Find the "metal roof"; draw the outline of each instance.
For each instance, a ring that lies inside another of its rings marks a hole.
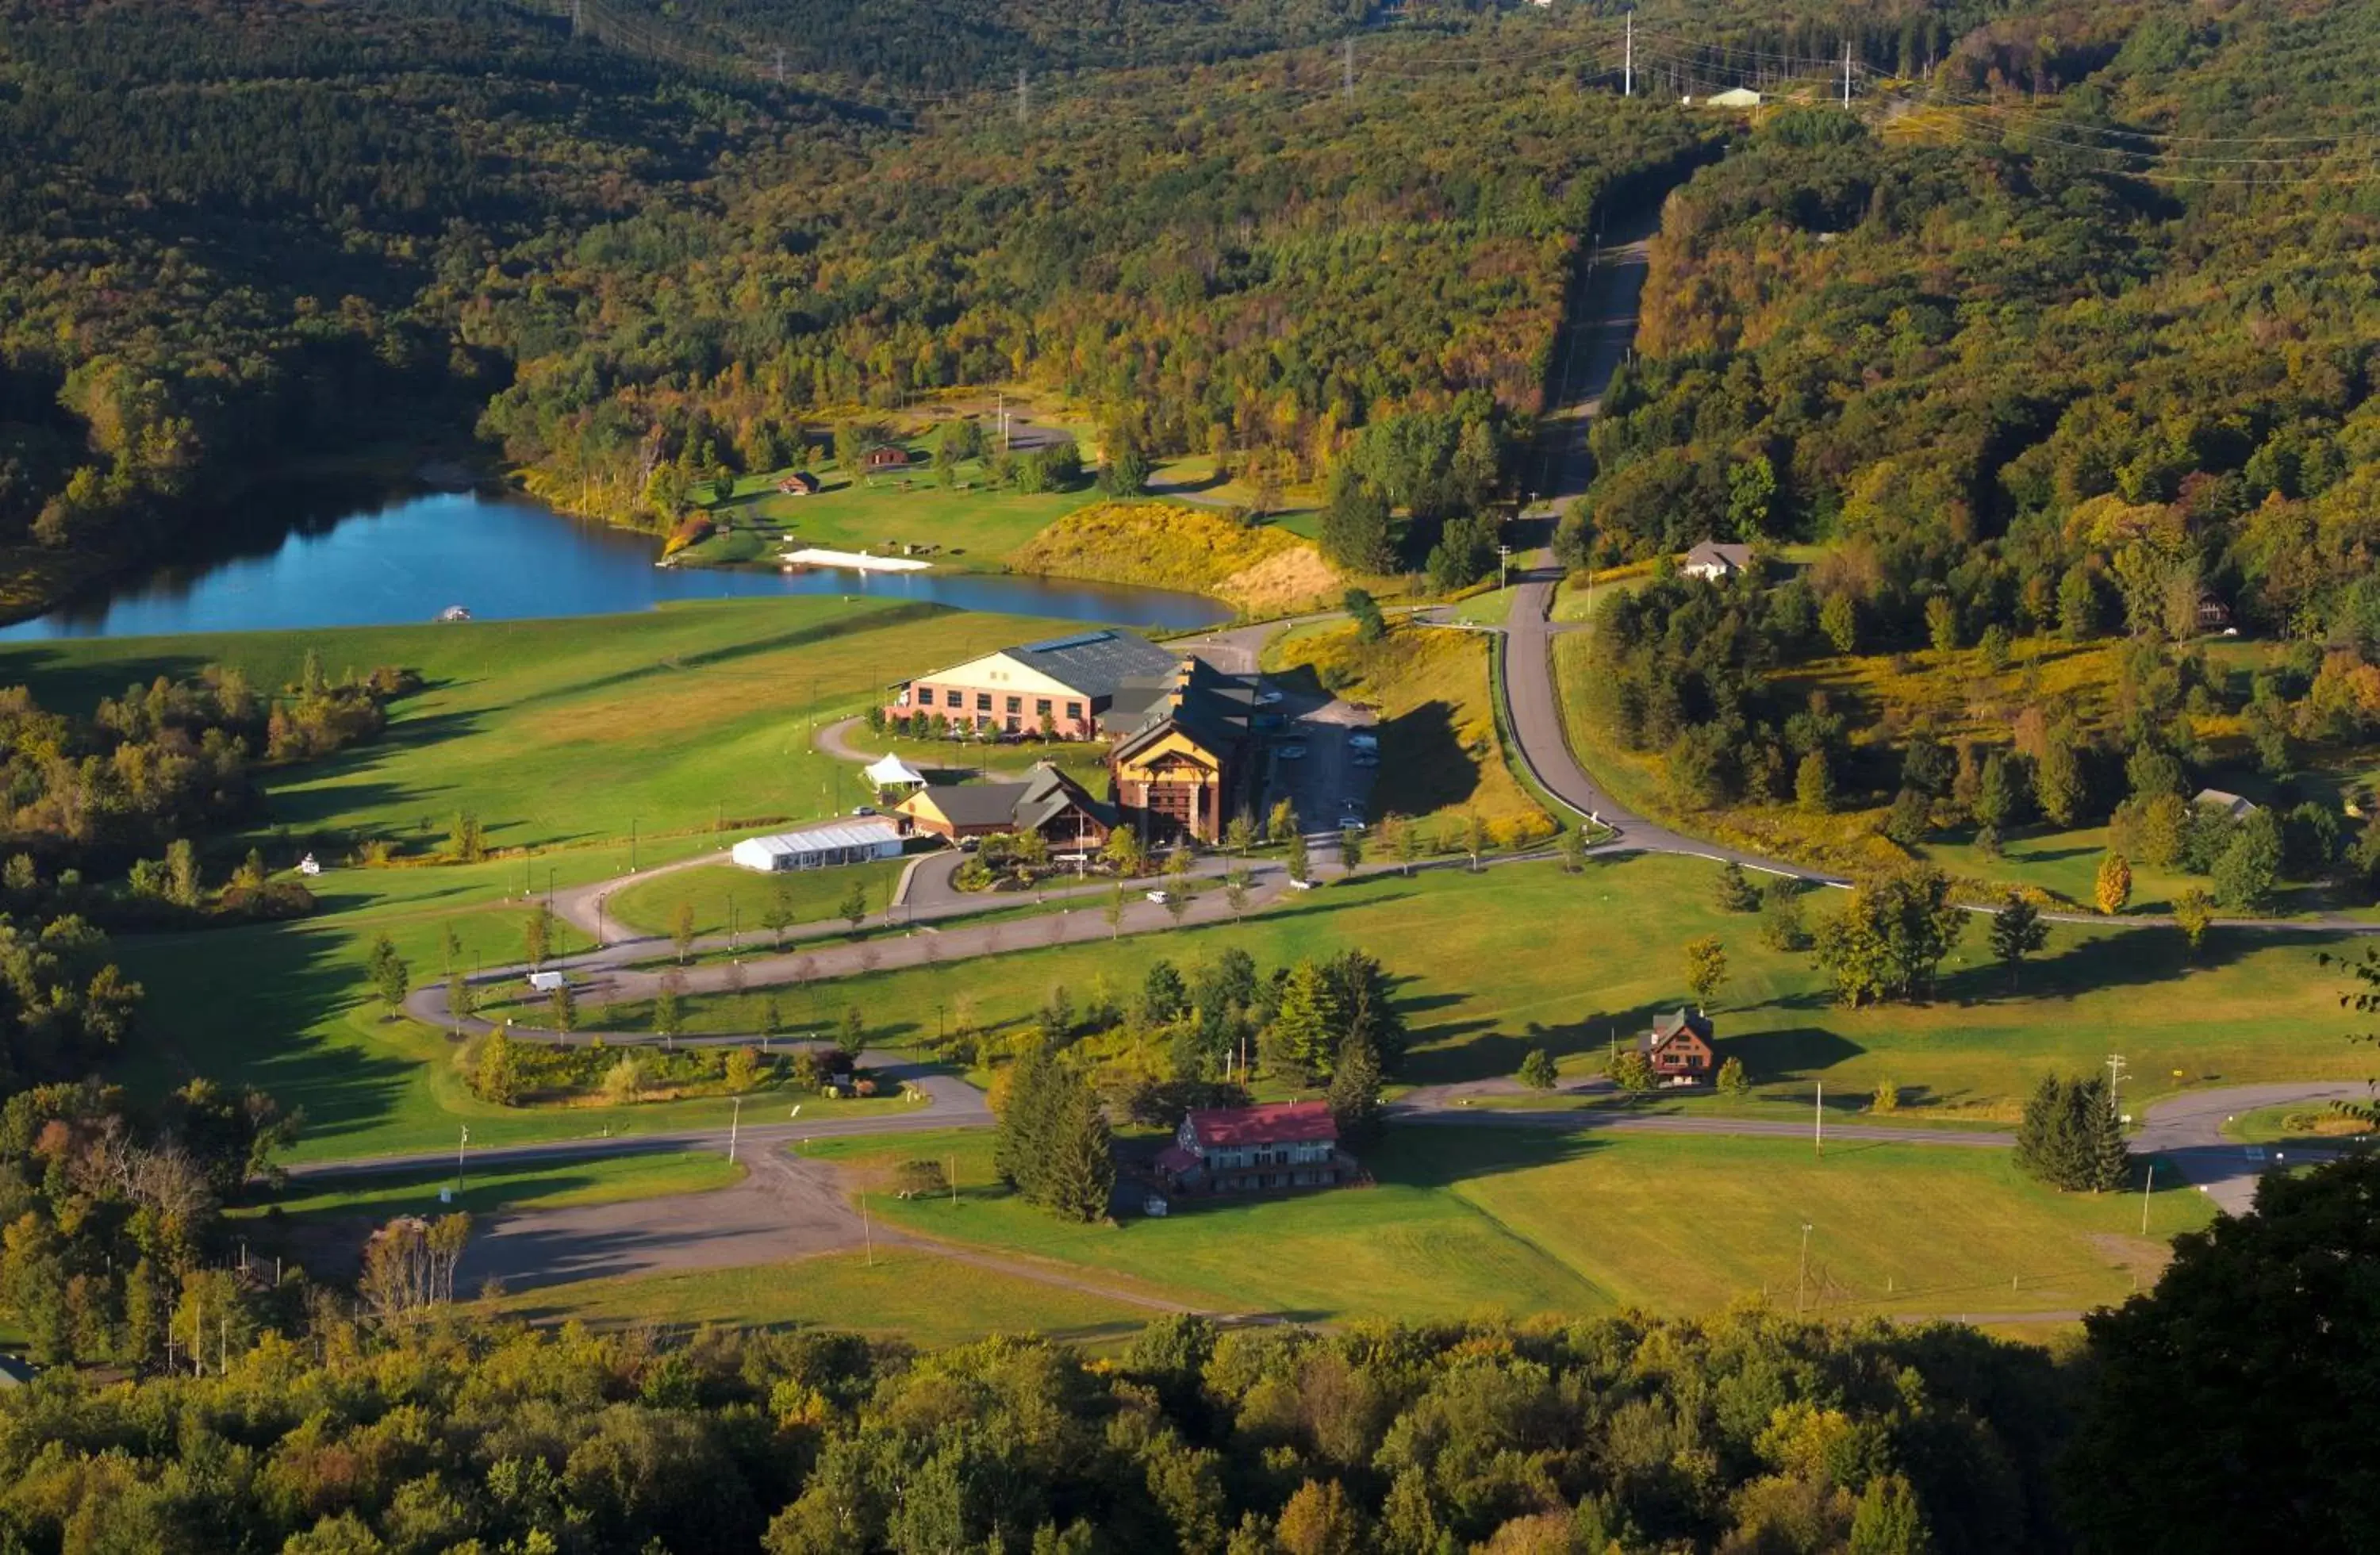
[[[773,856],[795,855],[841,848],[875,846],[902,840],[897,823],[882,818],[862,818],[826,823],[788,832],[746,839],[736,846],[755,845]]]
[[[1006,655],[1093,699],[1109,697],[1132,678],[1161,675],[1176,668],[1179,655],[1129,632],[1095,629],[1005,650]]]

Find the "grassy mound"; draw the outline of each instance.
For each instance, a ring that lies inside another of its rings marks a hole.
[[[1160,502],[1104,502],[1078,509],[1057,519],[1009,557],[1013,570],[1196,592],[1221,598],[1245,615],[1287,613],[1336,598],[1341,580],[1310,542],[1278,528],[1245,526],[1225,513]]]

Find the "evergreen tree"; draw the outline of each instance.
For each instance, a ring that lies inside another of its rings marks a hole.
[[[1096,1094],[1087,1079],[1059,1067],[1048,1123],[1048,1136],[1035,1198],[1043,1207],[1065,1220],[1089,1223],[1105,1218],[1109,1212],[1115,1175],[1111,1131]]]
[[[1361,1034],[1371,1043],[1384,1070],[1393,1075],[1400,1066],[1407,1046],[1408,1030],[1390,996],[1389,978],[1381,962],[1361,948],[1349,947],[1332,957],[1323,967],[1337,1003],[1341,1031],[1347,1036]]]
[[[1730,859],[1722,867],[1716,884],[1716,902],[1721,912],[1746,914],[1759,911],[1761,905],[1760,896],[1739,863]]]
[[[1285,1069],[1308,1083],[1329,1078],[1342,1028],[1343,1013],[1330,980],[1320,966],[1309,958],[1300,960],[1288,974],[1268,1042],[1268,1052]]]
[[[2021,963],[2026,956],[2040,951],[2046,942],[2047,929],[2038,911],[2028,899],[2013,890],[2006,894],[1998,911],[1992,918],[1989,938],[1993,954],[2008,968],[2011,987],[2016,985]]]
[[[368,954],[369,977],[373,989],[390,1015],[394,1015],[403,1004],[409,989],[409,971],[390,936],[383,933],[375,937]]]
[[[1366,1141],[1376,1133],[1379,1124],[1382,1073],[1379,1054],[1369,1038],[1361,1030],[1351,1032],[1341,1046],[1326,1099],[1343,1141],[1353,1144]]]
[[[1006,1076],[1005,1097],[997,1120],[993,1146],[994,1169],[1002,1181],[1029,1201],[1038,1201],[1051,1136],[1051,1107],[1057,1081],[1057,1063],[1049,1043],[1038,1039],[1016,1058]]]
[[[1559,1082],[1558,1070],[1549,1054],[1542,1048],[1532,1048],[1522,1062],[1516,1076],[1522,1085],[1533,1090],[1548,1091],[1554,1089]]]

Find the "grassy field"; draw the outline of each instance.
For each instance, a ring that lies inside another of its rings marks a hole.
[[[1779,1141],[1552,1134],[1536,1130],[1394,1127],[1366,1159],[1378,1185],[1293,1197],[1176,1206],[1173,1215],[1107,1227],[1063,1226],[992,1187],[961,1191],[960,1203],[870,1197],[885,1221],[928,1234],[1123,1275],[1221,1311],[1269,1313],[1303,1320],[1457,1317],[1477,1312],[1701,1311],[1759,1294],[1790,1309],[1802,1279],[1801,1227],[1811,1226],[1804,1307],[1838,1315],[2068,1312],[2119,1299],[2155,1274],[2165,1240],[2210,1218],[2200,1197],[2178,1187],[2153,1194],[2146,1239],[2137,1195],[2060,1196],[2022,1178],[2003,1152],[1919,1147],[1839,1147],[1819,1161],[1803,1146]],[[867,1173],[906,1151],[855,1139],[819,1148]],[[960,1155],[963,1184],[989,1172],[988,1145],[964,1136],[935,1148]]]
[[[1481,635],[1402,626],[1376,644],[1361,644],[1352,625],[1312,624],[1281,634],[1267,645],[1264,668],[1277,679],[1305,683],[1317,690],[1336,685],[1342,696],[1378,711],[1382,757],[1370,807],[1375,817],[1391,814],[1424,820],[1444,846],[1453,846],[1456,830],[1469,814],[1507,830],[1534,825],[1540,833],[1550,830],[1543,811],[1510,770],[1499,747],[1489,665],[1491,642]]]
[[[1148,1319],[1148,1309],[1010,1274],[956,1263],[937,1253],[908,1245],[877,1249],[871,1266],[866,1254],[828,1255],[783,1264],[579,1282],[506,1296],[497,1305],[500,1312],[538,1322],[582,1321],[600,1327],[718,1323],[742,1326],[828,1328],[936,1348],[997,1333],[1037,1333],[1100,1350],[1119,1347]]]
[[[0,651],[0,682],[30,684],[46,704],[79,707],[158,674],[188,674],[210,661],[241,664],[261,686],[291,681],[309,649],[332,671],[392,662],[420,670],[429,688],[402,703],[384,738],[295,771],[272,784],[271,820],[299,841],[322,832],[379,836],[411,850],[441,843],[456,810],[476,810],[493,847],[552,847],[681,830],[832,813],[863,797],[855,773],[812,748],[813,724],[856,705],[902,672],[929,668],[1052,631],[1050,623],[917,606],[801,598],[710,602],[627,616],[43,643]]]
[[[407,1213],[426,1215],[460,1210],[481,1216],[499,1210],[549,1209],[707,1191],[740,1183],[747,1170],[714,1153],[659,1153],[651,1155],[592,1159],[577,1161],[477,1169],[465,1162],[461,1191],[446,1203],[439,1196],[457,1184],[454,1166],[419,1172],[346,1179],[294,1182],[278,1195],[228,1211],[234,1219],[260,1218],[276,1209],[284,1219],[366,1216],[381,1221]]]
[[[2136,1106],[2185,1086],[2285,1078],[2361,1077],[2370,1054],[2341,1037],[2338,976],[2316,965],[2315,951],[2337,942],[2309,933],[2216,930],[2195,964],[2172,929],[2054,926],[2047,948],[2012,990],[1972,923],[1932,1004],[1840,1010],[1808,956],[1767,950],[1753,917],[1721,914],[1711,902],[1715,866],[1697,858],[1643,856],[1597,861],[1573,878],[1548,862],[1368,879],[1287,902],[1246,920],[1067,947],[1035,946],[1026,929],[997,961],[880,971],[787,993],[789,1014],[814,1002],[826,1018],[856,1002],[876,1022],[876,1040],[933,1037],[940,1014],[966,1006],[978,1030],[1028,1023],[1060,984],[1080,1003],[1099,982],[1127,997],[1160,956],[1186,967],[1237,944],[1266,968],[1361,945],[1385,960],[1415,1038],[1405,1078],[1417,1085],[1512,1075],[1529,1048],[1545,1046],[1573,1078],[1597,1070],[1610,1041],[1641,1031],[1656,1012],[1686,1001],[1681,946],[1704,933],[1721,938],[1732,975],[1712,1007],[1723,1055],[1741,1056],[1763,1098],[1808,1109],[1814,1082],[1823,1082],[1831,1112],[1847,1118],[1864,1109],[1879,1081],[1900,1087],[1903,1120],[2008,1118],[2044,1071],[2092,1072],[2115,1044],[2132,1064],[2126,1099]],[[720,1030],[752,1030],[759,996],[689,1000],[692,1024]],[[1808,898],[1812,914],[1829,909],[1831,893]]]
[[[698,936],[727,932],[733,903],[735,926],[756,945],[769,942],[763,921],[782,891],[787,897],[795,924],[839,917],[842,904],[855,879],[863,883],[870,913],[881,914],[908,860],[889,859],[832,869],[763,875],[730,864],[704,865],[660,875],[608,894],[604,911],[624,926],[650,933],[671,933],[681,906],[692,905]]]
[[[2359,1117],[2318,1104],[2268,1107],[2241,1113],[2227,1121],[2222,1129],[2226,1137],[2247,1144],[2300,1144],[2334,1148],[2351,1140],[2369,1140],[2373,1126]]]
[[[830,466],[820,472],[824,489],[810,497],[779,494],[774,475],[744,479],[718,513],[747,535],[755,522],[767,527],[766,556],[803,546],[886,553],[906,546],[933,547],[929,558],[940,567],[971,571],[1007,571],[1008,557],[1060,516],[1098,499],[1090,490],[1032,494],[985,489],[983,467],[970,462],[955,472],[971,489],[943,487],[929,466],[902,474],[848,477]],[[722,542],[715,541],[691,550],[688,561],[727,561]]]

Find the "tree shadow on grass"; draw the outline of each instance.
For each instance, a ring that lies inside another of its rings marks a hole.
[[[1422,816],[1470,803],[1479,788],[1479,764],[1456,734],[1452,705],[1433,699],[1377,725],[1383,759],[1372,800],[1377,812]]]
[[[1974,1004],[2016,1001],[2067,1000],[2093,991],[2173,982],[2194,971],[2216,970],[2244,958],[2254,942],[2272,941],[2272,931],[2210,931],[2194,955],[2178,929],[2143,925],[2074,941],[2052,955],[2024,962],[2012,986],[2007,968],[1985,956],[1940,979],[1938,1002]]]
[[[1382,1185],[1438,1191],[1496,1174],[1531,1171],[1576,1160],[1609,1147],[1609,1141],[1586,1132],[1483,1123],[1476,1124],[1390,1125],[1359,1157],[1375,1180]]]
[[[359,966],[337,957],[339,936],[296,927],[253,929],[236,935],[155,936],[120,945],[125,968],[148,992],[141,1024],[115,1067],[138,1094],[156,1094],[195,1075],[268,1091],[285,1108],[303,1108],[305,1140],[334,1138],[383,1124],[395,1115],[420,1067],[415,1061],[325,1036],[326,1025],[365,997]]]

